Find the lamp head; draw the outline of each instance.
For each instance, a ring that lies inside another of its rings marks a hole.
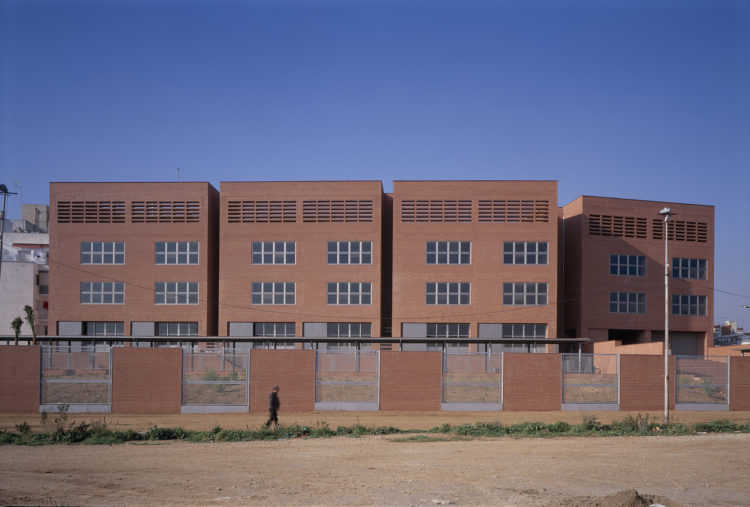
[[[659,213],[660,215],[665,216],[671,215],[671,209],[667,207],[666,207],[659,211]]]

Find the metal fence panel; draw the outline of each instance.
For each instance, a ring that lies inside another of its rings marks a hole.
[[[245,350],[223,349],[204,349],[184,348],[183,356],[182,406],[247,407],[249,403],[249,352]]]
[[[41,345],[41,389],[40,404],[44,410],[63,405],[68,405],[71,412],[90,411],[108,411],[111,407],[111,347],[102,345],[81,346]]]
[[[591,354],[562,354],[562,379],[563,383],[562,396],[562,404],[619,404],[619,364],[617,355]]]
[[[675,403],[697,405],[705,404],[714,405],[727,405],[729,401],[728,383],[729,377],[729,365],[727,357],[711,357],[675,356],[676,377],[675,384]]]
[[[443,383],[442,404],[487,404],[500,405],[502,401],[502,354],[480,353],[445,353],[443,357]]]
[[[318,351],[316,355],[316,368],[315,399],[316,403],[333,403],[337,404],[358,403],[378,404],[379,400],[379,353],[374,351],[328,352]]]

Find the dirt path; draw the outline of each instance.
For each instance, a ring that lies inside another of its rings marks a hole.
[[[294,440],[267,442],[193,444],[184,442],[127,444],[112,446],[0,446],[0,504],[74,504],[78,505],[171,504],[222,505],[226,504],[413,505],[434,505],[438,503],[512,505],[622,505],[635,499],[634,493],[615,493],[634,489],[667,505],[750,505],[750,434],[673,437],[518,439],[506,438],[457,441],[401,441],[399,436]]]

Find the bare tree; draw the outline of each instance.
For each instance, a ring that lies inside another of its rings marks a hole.
[[[32,340],[33,338],[32,344],[35,345],[37,344],[37,340],[35,326],[35,318],[33,308],[29,305],[25,305],[24,309],[25,315],[25,319],[27,323],[31,329],[32,333]]]
[[[19,317],[17,317],[11,322],[10,327],[13,329],[15,338],[15,345],[18,345],[18,340],[21,328],[23,324],[23,320]]]

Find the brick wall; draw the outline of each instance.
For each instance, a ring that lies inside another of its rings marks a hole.
[[[175,348],[124,348],[118,347],[113,349],[112,382],[112,413],[149,414],[160,414],[181,413],[181,378],[182,350]]]
[[[664,357],[656,355],[624,355],[620,355],[620,409],[624,411],[631,410],[664,410]],[[669,398],[670,408],[674,408],[674,385],[675,381],[674,358],[670,356],[670,375]]]
[[[0,413],[38,413],[40,396],[40,346],[0,346]]]
[[[730,360],[730,410],[750,410],[750,357],[731,357]]]
[[[442,381],[442,354],[438,352],[407,352],[381,351],[380,409],[385,411],[394,410],[421,410],[428,411],[441,409]]]
[[[266,350],[261,349],[251,351],[250,360],[250,412],[264,412],[268,410],[268,398],[273,386],[278,385],[281,405],[280,418],[283,418],[283,412],[301,412],[314,410],[315,376],[315,351],[309,350]]]
[[[522,354],[504,353],[503,410],[534,411],[561,411],[561,386],[562,380],[561,357],[556,354]]]

